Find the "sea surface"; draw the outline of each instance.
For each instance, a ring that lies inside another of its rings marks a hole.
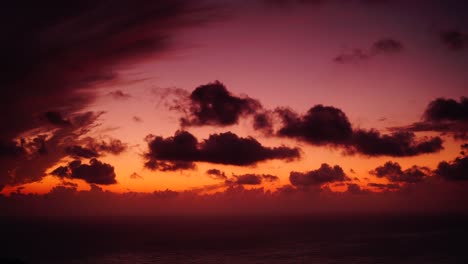
[[[238,215],[236,216],[204,216],[114,217],[36,218],[0,218],[0,263],[73,263],[102,264],[185,263],[233,263],[237,264],[250,263],[315,263],[320,264],[365,263],[406,263],[410,264],[426,263],[468,263],[468,217],[457,215],[378,215],[292,216],[280,215],[260,216]]]

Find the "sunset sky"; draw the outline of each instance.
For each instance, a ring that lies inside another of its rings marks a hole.
[[[59,204],[80,204],[79,197],[92,202],[97,191],[102,199],[127,205],[138,204],[133,195],[144,197],[180,195],[173,208],[189,208],[184,202],[196,198],[199,205],[232,193],[239,195],[239,205],[247,208],[258,201],[267,212],[286,197],[294,196],[300,210],[321,204],[341,210],[371,208],[420,210],[426,206],[436,210],[467,210],[468,166],[468,20],[465,3],[455,0],[404,1],[400,0],[324,0],[122,1],[80,1],[76,3],[49,0],[38,2],[27,8],[20,3],[7,3],[1,10],[2,48],[0,158],[0,202],[5,205],[20,200],[27,210],[40,206],[37,197],[68,197]]]

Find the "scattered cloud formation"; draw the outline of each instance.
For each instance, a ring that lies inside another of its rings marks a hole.
[[[401,183],[415,183],[423,181],[426,177],[430,175],[430,171],[428,168],[415,166],[405,170],[403,170],[399,164],[395,162],[388,161],[382,166],[380,166],[371,171],[370,170],[370,174],[374,175],[379,178],[387,178],[390,182]]]
[[[344,172],[340,166],[336,165],[332,167],[324,162],[319,169],[306,172],[305,173],[292,171],[290,174],[289,179],[292,185],[298,187],[319,186],[323,184],[328,183],[341,182],[350,180],[348,176]]]
[[[181,126],[200,126],[205,125],[224,126],[236,124],[238,123],[240,117],[246,115],[253,114],[262,107],[258,101],[247,97],[243,98],[232,95],[221,82],[215,80],[215,82],[199,86],[190,95],[190,105],[188,111],[188,116],[181,119]]]
[[[69,163],[68,166],[61,166],[52,171],[51,174],[62,178],[79,179],[83,180],[88,183],[93,184],[108,185],[118,183],[115,179],[116,175],[114,171],[114,167],[110,165],[93,158],[90,160],[89,164],[82,164],[80,160],[76,160]]]
[[[383,54],[395,54],[400,52],[404,50],[404,46],[400,41],[390,38],[383,38],[374,42],[370,48],[366,51],[362,49],[357,48],[352,50],[348,52],[343,53],[335,57],[334,60],[337,63],[343,64],[350,63],[359,63],[360,61],[367,60],[376,56]]]
[[[190,133],[186,131],[177,131],[173,137],[165,138],[151,135],[147,137],[149,151],[145,155],[146,162],[145,167],[152,169],[160,169],[160,163],[169,164],[177,164],[177,162],[204,162],[235,165],[253,165],[259,162],[274,159],[279,159],[289,161],[300,158],[300,153],[298,148],[290,148],[285,146],[275,147],[265,147],[252,137],[242,138],[231,132],[210,135],[209,138],[200,142]]]
[[[468,34],[466,34],[460,31],[454,30],[448,30],[446,31],[442,31],[439,36],[440,38],[441,43],[448,49],[454,51],[459,51],[465,49],[467,45],[468,39]]]

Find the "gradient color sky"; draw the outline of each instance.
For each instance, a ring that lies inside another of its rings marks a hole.
[[[86,1],[70,5],[48,0],[42,5],[26,7],[11,2],[2,10],[2,51],[5,55],[2,65],[2,126],[0,137],[0,191],[4,198],[2,202],[29,194],[33,197],[49,194],[52,198],[59,190],[84,195],[107,191],[109,202],[121,195],[128,198],[125,204],[137,203],[127,195],[134,193],[145,197],[168,190],[183,196],[174,207],[186,210],[191,196],[213,198],[201,208],[216,208],[221,195],[250,191],[256,194],[236,201],[247,209],[250,199],[257,200],[266,212],[285,193],[294,193],[303,203],[322,208],[332,204],[338,211],[350,205],[360,209],[384,206],[394,210],[407,199],[416,200],[407,210],[419,210],[428,197],[434,200],[433,210],[467,210],[466,205],[452,203],[467,200],[468,174],[467,140],[468,122],[467,76],[468,58],[468,23],[465,4],[460,1],[341,0],[303,1],[284,0],[218,1]],[[318,195],[323,199],[322,207],[309,200]]]

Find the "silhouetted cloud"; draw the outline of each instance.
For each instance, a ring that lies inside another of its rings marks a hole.
[[[103,140],[99,141],[91,137],[87,137],[79,142],[84,142],[85,146],[75,145],[66,147],[65,152],[69,155],[75,158],[95,158],[100,156],[105,153],[109,153],[114,155],[118,155],[127,149],[127,144],[125,144],[120,140],[111,138],[108,143]]]
[[[0,99],[0,122],[2,126],[0,133],[0,141],[3,145],[21,141],[18,135],[28,134],[32,131],[40,131],[48,136],[45,142],[47,153],[39,158],[26,153],[0,160],[0,185],[10,185],[40,180],[45,174],[46,168],[51,166],[66,155],[59,138],[71,145],[90,128],[90,124],[81,126],[73,119],[96,99],[98,86],[110,81],[120,81],[118,70],[136,63],[167,51],[171,46],[170,40],[176,29],[199,25],[216,18],[210,14],[214,7],[186,0],[164,0],[160,1],[138,0],[131,2],[124,0],[109,1],[105,0],[64,2],[55,0],[45,0],[38,3],[26,3],[13,2],[5,3],[0,11],[2,22],[0,28],[6,38],[2,38],[0,45],[2,52],[0,85],[2,92]]]
[[[65,152],[69,155],[75,158],[94,158],[99,156],[99,154],[95,150],[88,148],[76,145],[72,146],[70,146],[65,149]]]
[[[276,113],[280,115],[282,122],[282,127],[278,130],[277,135],[282,136],[291,137],[300,139],[316,145],[329,144],[345,144],[352,138],[352,127],[347,117],[344,112],[337,108],[329,106],[316,105],[310,109],[305,115],[301,116],[288,109],[282,108],[277,108]]]
[[[64,178],[79,179],[86,181],[88,183],[106,185],[114,184],[117,183],[115,179],[116,176],[114,171],[114,167],[110,165],[93,158],[90,160],[89,164],[82,164],[80,160],[76,160],[68,164],[68,166],[61,166],[55,169],[51,174],[60,177]]]
[[[370,170],[370,174],[374,175],[379,178],[386,178],[392,182],[415,183],[423,181],[430,174],[430,170],[428,168],[415,166],[405,170],[403,170],[399,164],[395,162],[388,161],[382,166],[380,166],[371,171]]]
[[[315,105],[306,114],[302,116],[287,108],[279,108],[274,111],[279,116],[282,121],[282,125],[276,133],[278,136],[282,136],[299,139],[313,145],[332,145],[341,147],[345,149],[347,154],[360,154],[368,156],[394,156],[399,157],[420,155],[421,154],[439,152],[442,148],[442,141],[439,137],[425,138],[421,140],[417,140],[415,134],[411,132],[400,131],[389,134],[382,135],[379,131],[372,129],[371,130],[353,129],[345,113],[340,109],[330,106]]]
[[[364,60],[370,59],[381,54],[393,54],[401,52],[404,48],[403,44],[399,41],[391,38],[383,38],[374,42],[371,47],[367,50],[359,49],[361,48],[356,48],[350,51],[342,53],[333,59],[337,63],[345,64],[348,63],[357,63]]]
[[[247,97],[243,98],[232,95],[221,82],[215,80],[215,82],[197,87],[190,95],[191,104],[188,112],[188,116],[181,119],[182,126],[196,126],[209,125],[224,126],[237,124],[240,117],[246,115],[255,113],[261,106],[259,102],[253,99]]]
[[[348,183],[347,186],[347,192],[356,195],[365,194],[369,194],[370,192],[369,190],[363,189],[362,189],[360,185],[353,183]]]
[[[348,181],[349,179],[340,166],[336,165],[332,167],[324,162],[319,169],[303,173],[299,172],[292,171],[290,174],[289,179],[292,185],[300,187],[316,186],[321,185],[327,183],[339,182],[344,181]]]
[[[110,92],[109,95],[113,98],[117,100],[124,100],[128,99],[132,97],[131,95],[120,90],[115,90],[117,91]]]
[[[129,176],[131,180],[132,179],[142,180],[143,178],[142,176],[135,172],[134,172]]]
[[[145,155],[146,161],[145,166],[151,169],[160,169],[158,165],[162,162],[170,164],[174,164],[177,162],[205,162],[236,165],[252,165],[258,162],[274,159],[280,159],[289,161],[300,157],[299,149],[282,146],[278,147],[266,147],[261,145],[258,141],[251,137],[243,138],[236,135],[230,132],[209,135],[209,138],[199,142],[193,135],[186,131],[177,131],[173,137],[166,138],[151,136],[147,137],[149,151]]]
[[[459,102],[453,99],[438,98],[429,103],[424,112],[421,122],[417,122],[405,127],[395,127],[389,129],[399,131],[433,131],[450,134],[456,139],[460,139],[464,140],[468,138],[468,98],[464,97],[461,97]]]
[[[191,170],[196,168],[196,166],[193,162],[187,161],[164,161],[154,160],[150,160],[145,163],[145,167],[152,170],[167,171],[187,170]]]
[[[449,31],[444,31],[440,32],[440,39],[443,45],[444,45],[450,50],[457,51],[462,50],[467,47],[466,46],[468,41],[468,34],[466,34],[456,30],[447,30]]]
[[[234,175],[231,179],[227,180],[226,179],[226,184],[229,185],[235,184],[244,185],[259,185],[263,183],[264,181],[267,182],[274,182],[279,181],[279,178],[276,176],[268,174],[245,174],[241,175]]]
[[[227,178],[226,174],[223,172],[217,169],[210,169],[206,171],[206,174],[213,179],[218,180],[226,180]]]
[[[46,119],[51,123],[58,126],[66,126],[70,125],[70,121],[66,119],[63,118],[60,112],[53,111],[49,111],[45,113],[45,115]]]
[[[454,160],[455,161],[449,162],[444,161],[439,163],[437,169],[434,171],[435,175],[449,181],[467,181],[468,179],[468,157],[464,156],[466,157],[459,157]]]
[[[399,157],[412,156],[429,153],[434,153],[443,149],[441,138],[438,137],[428,138],[418,141],[414,133],[402,131],[393,133],[388,135],[383,135],[376,130],[358,130],[354,132],[352,143],[348,148],[348,152],[352,154],[357,153],[363,154],[369,156],[384,156],[382,155]]]
[[[387,190],[396,190],[400,188],[400,185],[396,183],[380,184],[382,183],[368,183],[368,186],[380,189]]]

